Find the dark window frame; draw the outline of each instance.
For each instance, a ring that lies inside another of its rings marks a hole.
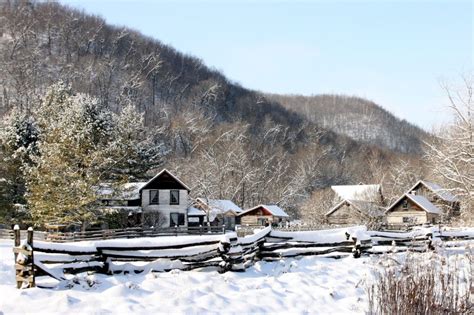
[[[185,226],[186,217],[184,213],[176,212],[171,212],[170,215],[170,227],[181,226]],[[177,217],[177,222],[174,222],[173,217],[175,214]]]
[[[151,190],[149,190],[149,204],[152,205],[159,205],[159,190],[153,189]],[[156,193],[155,197],[152,197],[153,192],[157,192]],[[156,196],[156,201],[154,201],[154,200]]]
[[[402,209],[407,210],[408,210],[409,206],[408,208],[408,202],[407,200],[403,200],[402,203]]]
[[[178,190],[173,190],[175,189],[171,190],[170,191],[170,199],[169,204],[172,205],[179,205],[180,203],[180,191]],[[173,192],[177,193],[176,194],[176,201],[173,201]]]

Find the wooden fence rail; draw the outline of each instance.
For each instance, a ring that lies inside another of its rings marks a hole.
[[[140,227],[134,228],[101,230],[80,232],[53,232],[35,231],[34,236],[34,240],[57,242],[57,243],[66,242],[91,241],[98,240],[122,238],[135,238],[144,237],[167,236],[190,235],[223,234],[226,232],[224,226],[213,226],[183,227],[177,226],[179,227],[161,228],[142,228]],[[0,229],[0,239],[14,239],[15,235],[13,230]],[[21,230],[20,234],[22,238],[26,238],[27,232],[26,230]]]
[[[273,230],[267,227],[250,236],[239,237],[234,232],[221,235],[206,233],[184,237],[164,237],[156,238],[148,237],[137,239],[101,239],[96,241],[83,243],[69,242],[58,243],[37,241],[33,242],[34,236],[32,228],[27,234],[27,240],[20,243],[20,230],[14,230],[15,240],[14,248],[18,287],[34,287],[36,276],[46,276],[54,278],[60,282],[67,281],[66,273],[74,274],[86,271],[109,274],[151,271],[159,272],[175,269],[187,270],[206,267],[215,267],[219,272],[234,271],[244,271],[258,260],[272,261],[290,257],[317,255],[324,257],[337,258],[352,256],[357,258],[362,255],[377,254],[395,251],[414,251],[419,252],[433,250],[433,238],[443,242],[457,240],[465,241],[474,240],[474,233],[457,232],[453,233],[390,233],[379,231],[366,231],[359,233],[357,229],[340,229],[321,231],[294,232]],[[156,236],[152,233],[145,234],[139,235]]]

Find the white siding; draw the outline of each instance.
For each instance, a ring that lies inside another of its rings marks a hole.
[[[189,203],[188,194],[187,190],[180,190],[180,199],[178,205],[170,205],[170,190],[159,190],[159,204],[155,205],[155,204],[150,205],[150,196],[149,198],[150,190],[145,188],[142,192],[142,206],[145,216],[147,212],[159,212],[163,217],[163,222],[162,227],[170,227],[170,213],[181,213],[185,214],[185,225],[187,225],[187,210]]]

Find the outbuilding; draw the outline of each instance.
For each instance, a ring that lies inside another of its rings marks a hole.
[[[276,205],[258,205],[239,214],[237,216],[240,220],[240,224],[244,226],[257,226],[276,225],[283,222],[289,221],[289,216],[283,209]]]

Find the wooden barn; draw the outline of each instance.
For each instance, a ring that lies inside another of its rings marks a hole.
[[[384,208],[372,202],[353,200],[342,200],[325,214],[327,222],[330,224],[341,225],[350,225],[366,223],[372,220],[377,219],[383,217],[384,213]]]
[[[334,206],[325,214],[326,220],[329,224],[344,225],[363,224],[382,217],[384,213],[384,209],[382,206],[384,200],[382,192],[381,186],[377,184],[372,184],[366,185],[360,184],[358,185],[345,185],[331,186],[331,188],[334,192]]]
[[[414,195],[424,196],[427,199],[438,208],[443,211],[441,212],[449,217],[456,216],[460,214],[460,203],[457,197],[455,196],[446,189],[435,183],[423,180],[420,180],[408,190],[407,193]]]
[[[385,215],[387,224],[392,226],[413,225],[429,223],[435,224],[439,222],[441,213],[441,209],[429,201],[425,196],[407,193],[402,196],[390,206],[388,208]]]
[[[289,221],[289,216],[283,209],[276,205],[258,205],[239,214],[237,216],[240,220],[240,224],[244,226],[258,226],[277,225],[283,222]]]

